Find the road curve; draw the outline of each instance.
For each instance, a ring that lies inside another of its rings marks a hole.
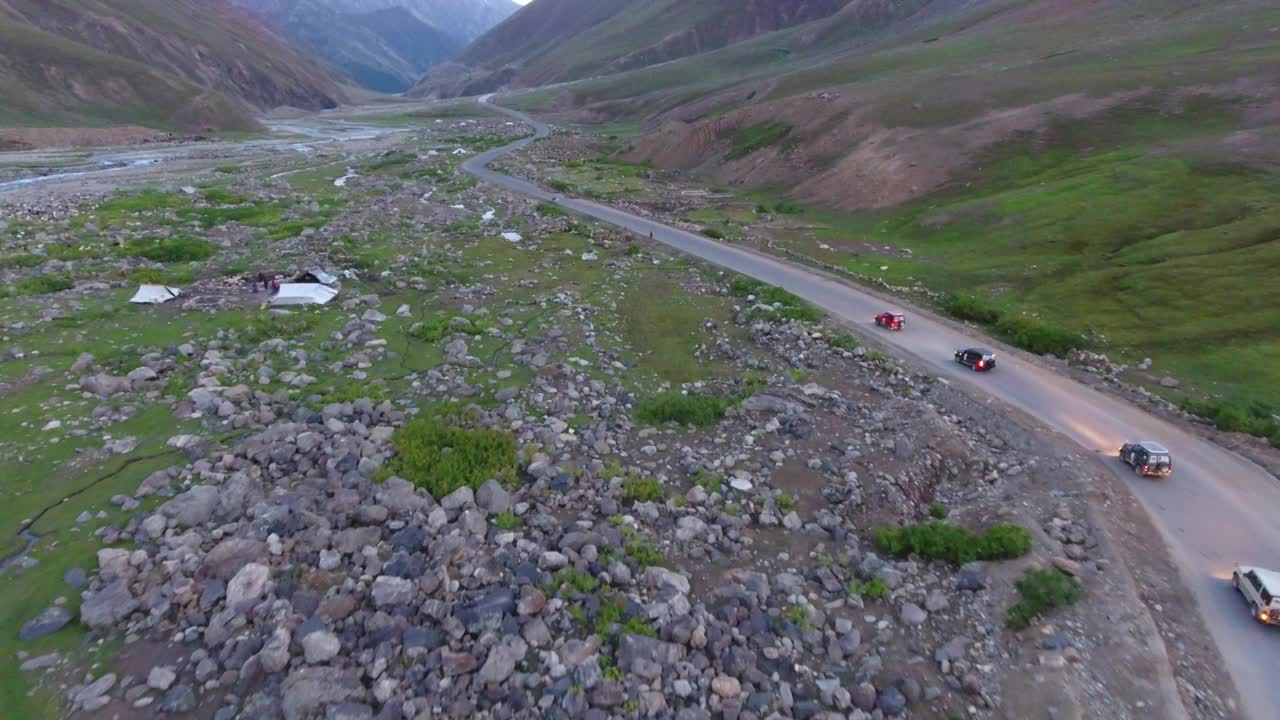
[[[1254,622],[1228,580],[1234,563],[1280,568],[1280,484],[1262,468],[1194,434],[1037,364],[1006,353],[995,371],[978,375],[952,362],[953,350],[983,344],[983,335],[914,311],[907,332],[881,334],[885,343],[919,360],[940,376],[1018,407],[1088,449],[1108,457],[1118,482],[1127,483],[1148,511],[1168,545],[1235,682],[1248,716],[1256,720],[1280,719],[1280,684],[1272,677],[1280,663],[1280,635]],[[869,293],[797,265],[732,246],[592,201],[568,198],[487,168],[496,159],[548,135],[549,127],[523,114],[494,104],[489,106],[535,128],[535,135],[473,157],[462,168],[480,180],[575,211],[653,239],[733,271],[779,286],[847,322],[870,324],[872,317],[885,309],[885,302]],[[1123,441],[1149,438],[1164,443],[1174,453],[1175,475],[1160,481],[1138,478],[1113,457]]]

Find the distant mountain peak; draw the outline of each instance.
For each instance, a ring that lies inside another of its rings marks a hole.
[[[232,0],[237,4],[264,19],[268,24],[317,56],[346,72],[361,85],[383,92],[400,92],[409,89],[423,73],[499,23],[520,7],[509,0]]]

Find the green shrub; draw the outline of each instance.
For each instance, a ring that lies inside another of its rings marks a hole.
[[[556,179],[551,179],[546,181],[547,186],[555,190],[562,192],[570,192],[573,188],[573,186],[564,181]]]
[[[804,213],[804,208],[797,204],[783,201],[776,204],[773,209],[776,214],[787,214],[792,215]]]
[[[316,313],[294,313],[287,315],[275,315],[265,312],[260,312],[250,318],[246,328],[239,333],[239,337],[243,342],[254,344],[277,338],[284,339],[293,338],[312,331],[319,322],[320,316]]]
[[[193,282],[195,278],[194,272],[185,268],[176,269],[138,268],[129,274],[130,281],[142,284],[158,284],[172,286],[180,286],[187,285]]]
[[[280,222],[266,232],[266,238],[277,241],[301,235],[306,230],[310,228],[319,228],[327,224],[327,220],[323,218],[316,219]]]
[[[123,254],[133,257],[142,257],[154,262],[171,263],[200,261],[209,258],[214,252],[214,246],[204,240],[180,236],[156,240],[138,239],[129,241],[122,250]]]
[[[785,319],[811,322],[815,322],[821,319],[821,313],[814,307],[798,297],[780,288],[745,277],[737,277],[730,285],[731,293],[741,297],[754,296],[757,303],[772,306],[772,310],[752,310],[752,316],[776,321]]]
[[[856,579],[850,582],[849,589],[849,594],[875,600],[883,599],[888,594],[888,588],[886,583],[881,577],[877,576],[866,582],[860,582]]]
[[[481,320],[469,317],[470,325],[453,326],[452,321],[454,317],[466,317],[459,314],[438,317],[419,323],[415,323],[405,331],[411,337],[426,342],[436,342],[453,333],[462,333],[474,336],[483,334],[489,326]]]
[[[1029,532],[1023,528],[1005,523],[996,524],[980,535],[962,527],[935,521],[923,524],[898,528],[883,528],[875,532],[875,543],[884,551],[897,556],[915,554],[925,558],[945,560],[958,565],[977,560],[1004,560],[1022,556],[1030,549],[1031,537]]]
[[[860,342],[850,334],[846,333],[840,333],[828,338],[828,345],[835,349],[851,352],[860,347]]]
[[[251,201],[248,197],[230,191],[225,188],[217,187],[203,189],[203,195],[208,202],[220,205],[240,205]]]
[[[725,234],[720,229],[713,227],[705,227],[702,231],[705,236],[722,241],[725,237]]]
[[[645,619],[639,616],[633,616],[625,622],[619,632],[619,636],[628,634],[649,637],[656,637],[657,633],[655,629],[646,622]]]
[[[636,540],[625,545],[625,551],[640,567],[645,568],[652,566],[660,566],[664,561],[664,557],[658,550],[655,545],[650,542],[641,540]]]
[[[1280,422],[1275,421],[1275,410],[1267,404],[1259,401],[1246,406],[1225,403],[1217,400],[1194,401],[1189,399],[1183,401],[1182,408],[1187,412],[1213,422],[1218,429],[1227,432],[1242,432],[1267,439],[1275,447],[1280,448]]]
[[[550,582],[547,589],[549,593],[554,596],[559,594],[562,589],[583,594],[589,594],[594,592],[598,586],[598,581],[591,575],[580,572],[573,568],[564,568]]]
[[[495,516],[494,523],[498,529],[506,531],[515,530],[523,525],[523,519],[509,512],[503,512]]]
[[[1067,355],[1070,351],[1087,347],[1085,339],[1080,335],[1048,324],[1034,318],[1007,316],[1000,319],[995,325],[995,332],[1016,346],[1037,354],[1053,354],[1061,357]]]
[[[0,257],[0,268],[12,268],[17,269],[34,267],[43,264],[48,258],[32,254],[19,254]]]
[[[1057,607],[1073,604],[1078,600],[1081,592],[1081,585],[1079,581],[1056,569],[1030,569],[1014,584],[1022,599],[1008,610],[1007,625],[1011,628],[1017,630],[1025,629],[1037,617]]]
[[[931,517],[940,520],[944,518],[948,515],[948,511],[945,505],[940,502],[932,502],[929,508],[929,513]]]
[[[1000,318],[999,310],[985,305],[974,296],[963,295],[949,297],[942,307],[946,313],[958,319],[970,321],[985,325],[995,324]]]
[[[563,209],[556,205],[549,203],[539,203],[536,207],[536,211],[540,216],[547,217],[561,217],[568,214]]]
[[[796,505],[795,500],[789,495],[785,493],[781,493],[775,497],[775,504],[780,512],[789,513],[795,509]]]
[[[723,476],[718,473],[709,473],[700,468],[693,478],[693,482],[704,489],[710,494],[718,493],[722,488]]]
[[[436,498],[441,498],[464,486],[476,488],[489,479],[496,478],[505,483],[515,482],[517,461],[515,442],[509,433],[490,430],[471,430],[449,426],[434,418],[419,418],[396,430],[391,441],[395,453],[389,465],[391,472],[427,490]]]
[[[643,478],[632,476],[624,480],[622,490],[622,499],[627,502],[656,502],[663,498],[663,489],[658,480],[653,478]]]
[[[730,137],[733,146],[726,159],[731,160],[744,157],[762,148],[776,144],[788,136],[791,131],[791,127],[781,122],[775,121],[762,123],[733,130]]]
[[[60,274],[45,274],[41,275],[34,275],[21,278],[15,285],[19,295],[35,295],[48,294],[67,290],[73,288],[73,282],[68,276]]]
[[[700,427],[707,427],[715,424],[724,417],[725,413],[733,403],[730,399],[703,395],[688,395],[677,392],[670,392],[661,394],[638,403],[635,409],[635,416],[638,421],[649,424],[660,424],[669,422]]]
[[[640,254],[644,249],[637,243],[633,242],[628,245],[625,254],[628,256],[636,256]]]

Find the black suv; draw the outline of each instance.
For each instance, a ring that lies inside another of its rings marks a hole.
[[[955,361],[976,371],[988,371],[992,369],[996,366],[996,358],[995,353],[988,350],[977,348],[971,348],[971,349],[959,350],[954,353]]]
[[[1119,451],[1119,456],[1122,461],[1131,466],[1136,473],[1143,476],[1160,477],[1166,477],[1172,473],[1172,465],[1171,454],[1163,445],[1150,441],[1140,441],[1124,444]]]

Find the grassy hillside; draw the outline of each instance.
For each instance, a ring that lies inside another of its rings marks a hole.
[[[809,206],[803,223],[779,234],[782,245],[865,276],[967,296],[1010,317],[1027,316],[1087,338],[1091,348],[1130,362],[1153,358],[1152,373],[1133,379],[1150,383],[1167,373],[1183,381],[1174,399],[1208,394],[1232,403],[1280,407],[1280,315],[1273,298],[1280,260],[1280,10],[1272,2],[1240,1],[1206,5],[1190,1],[1061,3],[1042,0],[900,4],[855,3],[830,18],[769,34],[691,58],[520,95],[511,103],[565,119],[644,128],[622,156],[691,172],[715,184],[763,190]],[[588,47],[593,33],[572,46]]]
[[[851,0],[758,0],[745,4],[738,0],[592,0],[542,0],[531,4],[469,46],[451,62],[428,74],[416,91],[420,94],[459,94],[492,89],[502,85],[524,87],[584,78],[644,67],[713,50],[761,34],[831,15]]]

